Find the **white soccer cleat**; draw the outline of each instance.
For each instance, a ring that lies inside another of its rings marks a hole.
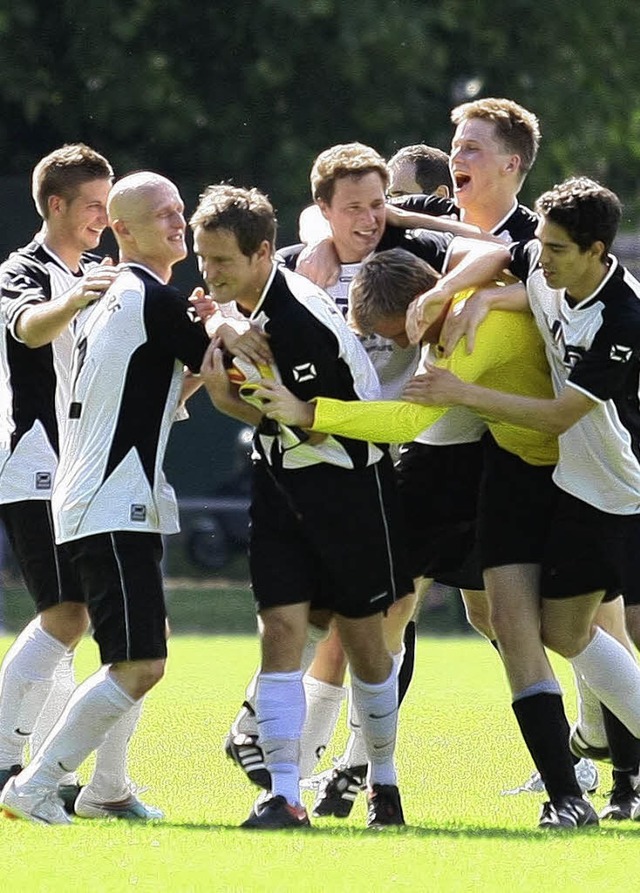
[[[144,803],[137,798],[134,786],[127,797],[119,801],[106,801],[95,798],[92,794],[89,785],[82,788],[74,804],[74,811],[77,816],[83,818],[112,819],[119,819],[142,822],[158,821],[164,819],[164,814],[162,810]]]
[[[57,790],[27,783],[16,790],[15,778],[10,778],[6,784],[0,796],[0,807],[10,817],[24,819],[38,824],[53,825],[68,825],[73,823],[65,810],[62,801],[57,794]]]
[[[599,775],[598,770],[594,763],[590,760],[582,757],[574,766],[576,778],[581,789],[584,793],[593,793],[597,789],[599,782]],[[524,783],[516,788],[502,791],[502,795],[516,795],[522,793],[545,793],[545,787],[539,772],[534,772]]]

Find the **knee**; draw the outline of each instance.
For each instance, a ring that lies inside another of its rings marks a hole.
[[[135,700],[140,699],[163,678],[164,674],[166,661],[162,659],[155,660],[133,661],[122,664],[112,665],[111,672],[116,682]]]
[[[39,619],[43,630],[68,648],[73,648],[88,630],[89,624],[88,612],[85,605],[80,603],[65,602],[54,606],[42,612]]]

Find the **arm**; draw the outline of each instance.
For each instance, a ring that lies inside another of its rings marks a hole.
[[[478,285],[495,280],[503,269],[509,265],[511,254],[506,246],[496,243],[482,242],[478,240],[456,239],[452,244],[450,256],[450,264],[455,266],[443,276],[431,290],[417,297],[409,306],[407,313],[407,333],[412,343],[419,343],[427,329],[440,318],[444,309],[448,307],[455,294]]]
[[[28,306],[21,312],[16,324],[16,335],[29,348],[37,348],[50,343],[66,328],[80,310],[101,297],[114,281],[119,271],[109,263],[103,263],[94,267],[79,280],[78,285],[56,299]]]
[[[430,407],[413,405],[396,401],[345,401],[320,397],[309,403],[298,399],[285,387],[279,383],[263,380],[253,395],[264,402],[266,416],[286,425],[293,425],[316,432],[334,434],[359,440],[388,443],[395,442],[400,443],[412,440],[421,432],[440,418],[447,410],[442,407]]]
[[[386,221],[388,225],[410,229],[422,228],[442,232],[452,233],[458,236],[469,238],[476,238],[494,242],[499,241],[497,238],[485,232],[478,227],[474,225],[464,223],[453,217],[443,216],[435,216],[428,214],[406,210],[393,204],[386,204]]]
[[[298,257],[295,270],[322,288],[333,285],[337,282],[340,271],[340,263],[331,237],[327,237],[318,242],[305,248]]]
[[[574,388],[567,385],[558,397],[547,399],[520,396],[486,388],[462,381],[447,370],[429,365],[425,374],[415,378],[404,388],[403,397],[411,402],[432,405],[463,405],[481,414],[516,425],[559,435],[566,431],[598,403]]]

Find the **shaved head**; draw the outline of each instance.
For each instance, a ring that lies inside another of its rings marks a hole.
[[[147,214],[153,199],[159,190],[177,191],[175,186],[170,180],[154,172],[141,171],[129,175],[116,182],[109,193],[107,210],[110,223],[116,220],[128,221],[137,219]]]

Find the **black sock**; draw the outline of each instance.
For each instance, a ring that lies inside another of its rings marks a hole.
[[[415,621],[409,621],[404,632],[404,643],[405,651],[399,672],[398,679],[398,706],[400,706],[409,688],[413,675],[415,663],[415,654],[417,635],[417,626]]]
[[[512,706],[524,740],[535,764],[544,782],[549,798],[553,802],[564,796],[582,796],[582,792],[576,780],[574,767],[568,745],[570,731],[564,710],[562,696],[554,693],[540,693],[514,701]]]
[[[613,767],[619,772],[627,772],[633,775],[638,774],[640,763],[640,742],[614,714],[605,705],[601,706]]]

